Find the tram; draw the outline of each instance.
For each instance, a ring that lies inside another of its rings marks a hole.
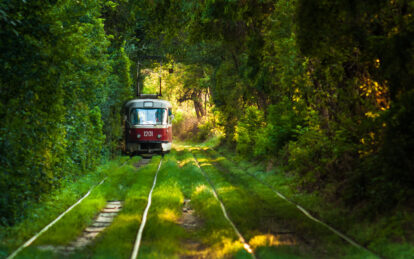
[[[172,140],[172,119],[173,121],[172,107],[171,103],[165,100],[158,99],[159,95],[145,94],[139,94],[137,99],[131,100],[125,103],[123,111],[124,113],[125,130],[124,134],[125,138],[125,145],[124,149],[125,153],[130,155],[141,154],[162,154],[167,153],[171,150]]]

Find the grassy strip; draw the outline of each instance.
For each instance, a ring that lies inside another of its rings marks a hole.
[[[341,231],[352,237],[360,243],[364,244],[370,249],[387,258],[410,258],[414,253],[414,247],[412,229],[411,223],[414,222],[414,214],[407,211],[397,210],[381,217],[375,220],[366,219],[363,215],[359,215],[357,211],[350,212],[346,208],[327,202],[316,193],[306,193],[298,191],[295,183],[298,179],[291,175],[284,174],[279,168],[275,168],[272,172],[264,173],[265,169],[263,164],[255,164],[245,161],[238,162],[237,166],[232,162],[227,159],[222,159],[220,163],[231,170],[242,172],[246,171],[254,175],[264,181],[270,184],[276,189],[311,211],[313,215],[315,215]],[[215,156],[222,156],[210,149],[209,153]],[[230,157],[231,153],[226,152]],[[237,160],[234,156],[232,159]]]
[[[66,215],[31,245],[20,254],[17,258],[58,258],[62,255],[56,254],[52,251],[45,251],[37,249],[40,246],[51,245],[53,246],[66,245],[71,241],[75,240],[89,224],[91,224],[95,215],[105,206],[107,200],[118,199],[122,200],[125,195],[125,190],[131,185],[131,181],[134,174],[135,170],[131,163],[135,162],[141,158],[134,158],[129,164],[122,167],[118,164],[115,166],[108,168],[107,173],[108,177],[105,183],[94,189],[91,195]],[[114,194],[114,189],[119,189],[115,196]]]
[[[0,227],[0,258],[5,257],[48,224],[85,194],[90,188],[98,183],[114,168],[119,167],[119,165],[127,160],[127,157],[121,157],[116,160],[107,163],[99,167],[96,171],[88,173],[75,182],[66,182],[62,183],[62,187],[53,193],[43,197],[41,201],[28,210],[25,220],[11,227]]]
[[[196,151],[197,157],[204,161],[203,167],[218,187],[218,191],[229,210],[234,221],[250,240],[250,243],[257,243],[258,254],[267,253],[266,257],[270,257],[288,253],[302,257],[313,257],[317,258],[324,257],[369,258],[370,255],[351,246],[345,243],[338,237],[319,225],[307,218],[302,214],[293,206],[277,197],[270,190],[251,178],[241,171],[230,170],[225,158],[218,156],[213,157],[207,156],[205,152]],[[276,233],[272,239],[278,239],[277,229],[282,232],[284,228],[294,232],[297,239],[297,246],[279,246],[270,248],[265,244],[261,246],[259,240],[269,243],[263,236],[270,227]],[[267,249],[258,248],[262,246]],[[281,247],[283,251],[279,251]]]
[[[152,198],[152,204],[149,211],[147,223],[144,230],[139,256],[141,258],[177,258],[180,252],[181,248],[180,240],[185,236],[185,230],[176,224],[181,214],[181,205],[184,200],[184,196],[176,179],[172,174],[176,168],[176,163],[167,156],[162,168],[159,173],[156,187],[155,187]]]
[[[147,203],[147,197],[150,190],[155,173],[161,157],[153,157],[150,163],[146,166],[138,170],[136,170],[123,180],[129,184],[123,188],[118,185],[115,189],[109,190],[111,196],[123,194],[119,199],[124,200],[124,206],[122,210],[109,227],[103,231],[92,244],[82,251],[73,255],[73,258],[128,258],[130,257],[138,229],[141,223],[141,217]]]
[[[208,258],[221,258],[231,256],[238,254],[244,254],[245,252],[240,241],[232,228],[225,218],[218,202],[213,195],[211,187],[195,163],[193,156],[188,150],[178,151],[177,158],[182,172],[180,178],[181,184],[184,188],[184,194],[191,199],[191,204],[201,222],[201,226],[193,234],[192,239],[201,242],[205,247],[204,255]]]
[[[166,157],[166,161],[158,176],[158,183],[153,194],[153,201],[148,220],[144,233],[142,245],[140,251],[140,258],[176,258],[184,256],[202,256],[206,258],[221,258],[230,256],[235,254],[241,249],[241,245],[231,228],[222,215],[219,205],[212,194],[207,183],[194,163],[190,153],[183,151],[173,151]],[[185,198],[191,200],[191,206],[196,212],[199,219],[199,227],[192,231],[187,231],[178,223],[182,215],[182,205]],[[188,243],[195,243],[199,244],[199,248],[195,251],[191,246],[187,246]]]

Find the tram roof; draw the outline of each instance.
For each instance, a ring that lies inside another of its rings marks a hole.
[[[128,101],[125,105],[125,107],[130,108],[136,107],[137,108],[172,108],[172,106],[170,102],[165,100],[155,99],[135,99]]]

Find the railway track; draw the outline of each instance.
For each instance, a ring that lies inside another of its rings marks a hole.
[[[170,237],[180,239],[183,251],[173,253],[181,258],[221,258],[221,256],[207,251],[214,248],[207,240],[188,239],[188,233],[197,230],[203,222],[210,220],[206,215],[215,216],[221,211],[222,215],[221,219],[228,230],[220,233],[233,233],[226,236],[240,251],[245,250],[251,258],[258,258],[256,246],[251,243],[254,236],[269,236],[273,238],[277,236],[293,237],[296,233],[288,229],[273,231],[267,223],[251,224],[255,221],[258,222],[263,221],[263,217],[277,213],[270,203],[248,186],[239,186],[237,180],[238,174],[231,172],[225,173],[217,161],[213,161],[212,155],[203,150],[201,152],[189,150],[185,150],[189,159],[195,161],[190,164],[199,179],[198,186],[205,185],[208,190],[209,196],[217,208],[213,214],[203,214],[205,218],[199,221],[197,227],[197,218],[191,218],[186,224],[182,218],[194,212],[192,206],[188,204],[194,198],[190,195],[183,195],[184,204],[179,219],[167,218],[175,222],[175,226],[184,229],[187,235],[174,235]],[[135,202],[119,200],[107,200],[107,204],[97,215],[91,224],[83,230],[82,235],[65,246],[51,248],[56,254],[71,255],[76,251],[80,251],[92,243],[97,236],[105,229],[110,226],[123,208],[129,206],[129,214],[123,216],[134,218],[128,228],[134,232],[134,236],[130,235],[127,242],[134,245],[124,251],[123,258],[128,252],[131,259],[148,256],[148,251],[157,251],[156,247],[159,240],[154,239],[154,229],[162,234],[161,226],[157,225],[157,219],[168,214],[161,214],[167,212],[171,213],[171,206],[181,206],[176,203],[165,206],[160,211],[160,193],[169,191],[171,185],[168,181],[171,173],[163,166],[163,157],[151,162],[151,158],[144,158],[133,165],[139,168],[151,163],[151,167],[147,167],[143,170],[147,172],[145,181],[137,181],[134,185],[130,185],[130,189],[140,188],[140,196],[134,196],[134,200],[140,200],[140,205],[131,211],[131,206],[137,206]],[[250,177],[270,190],[278,197],[290,204],[295,206],[298,211],[310,219],[324,226],[338,236],[359,249],[369,252],[377,257],[381,258],[349,238],[314,217],[299,205],[288,199],[276,190],[269,184],[247,172],[246,177]],[[102,185],[111,176],[107,176],[94,186],[80,199],[6,258],[15,258],[22,250],[26,248],[90,195],[92,191]],[[250,196],[245,200],[235,206],[246,204],[257,203],[255,208],[263,208],[256,211],[250,207],[246,207],[244,213],[256,214],[248,220],[240,221],[243,216],[234,211],[235,205],[226,193],[229,186],[237,193],[237,197]],[[165,164],[171,167],[171,163],[178,168],[173,182],[181,177],[188,177],[184,172],[180,172],[183,164],[177,160],[168,160]],[[198,247],[192,255],[184,251],[187,244],[188,248],[193,245]],[[277,239],[278,245],[296,245],[296,242],[285,242],[281,239]],[[50,249],[46,247],[37,246],[38,249]],[[205,201],[198,200],[198,207]],[[208,158],[206,164],[201,158]],[[179,185],[178,189],[182,191],[184,187]],[[125,161],[120,167],[124,165],[129,161]],[[200,212],[199,207],[194,210]],[[102,236],[107,236],[107,231]],[[114,244],[106,243],[110,246]],[[227,256],[232,253],[222,255]],[[115,253],[115,257],[119,256]]]
[[[101,212],[97,217],[93,224],[84,230],[83,234],[77,239],[73,242],[67,246],[55,248],[51,246],[40,247],[41,250],[51,250],[61,252],[65,254],[72,252],[77,248],[81,248],[85,246],[89,243],[106,227],[111,223],[113,219],[122,207],[122,201],[109,201],[107,205]],[[57,223],[66,215],[85,200],[93,191],[104,183],[108,178],[106,175],[99,183],[91,187],[84,196],[83,196],[77,201],[63,212],[56,218],[29,239],[10,254],[6,259],[12,259],[19,255],[24,249],[28,247],[53,226]],[[142,159],[134,166],[139,167],[144,166],[150,162],[150,159]],[[121,164],[120,168],[127,164],[130,158]]]
[[[162,159],[161,159],[158,166],[157,170],[155,174],[153,182],[152,187],[148,195],[148,199],[147,205],[144,211],[139,229],[137,235],[134,245],[133,251],[130,258],[132,259],[136,259],[138,255],[143,233],[147,220],[148,213],[151,206],[152,200],[152,194],[156,185],[158,173],[162,164]]]
[[[288,203],[294,206],[298,211],[304,215],[309,219],[319,224],[357,249],[360,249],[377,258],[384,258],[371,250],[360,244],[350,237],[346,235],[332,226],[312,215],[309,211],[304,208],[299,204],[288,198],[284,195],[278,191],[272,186],[268,183],[258,178],[257,176],[245,171],[244,173],[250,177],[255,181],[259,183],[272,191],[275,195],[283,200]],[[204,150],[202,151],[211,158],[211,154]],[[219,165],[215,164],[215,166],[220,168],[221,171],[223,169]],[[216,152],[222,155],[219,151],[213,150]],[[229,172],[230,174],[235,175],[233,173]]]
[[[240,242],[242,243],[245,250],[250,254],[252,258],[256,259],[256,256],[253,250],[250,246],[249,244],[231,219],[228,214],[225,206],[222,200],[221,200],[213,183],[206,173],[204,171],[200,165],[196,157],[195,157],[193,153],[192,155],[197,166],[200,170],[207,181],[210,185],[211,188],[214,196],[219,203],[224,216],[233,229],[236,234],[239,238]]]

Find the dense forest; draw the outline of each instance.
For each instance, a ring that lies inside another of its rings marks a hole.
[[[156,88],[158,72],[163,75],[166,96],[175,104],[185,103],[193,109],[193,119],[188,118],[188,112],[176,113],[176,133],[193,140],[203,140],[215,134],[221,136],[222,144],[234,149],[240,158],[261,161],[271,167],[280,167],[299,178],[297,186],[300,191],[314,192],[351,209],[357,208],[365,218],[400,208],[412,208],[414,185],[414,19],[414,2],[409,0],[329,1],[303,0],[256,0],[154,1],[102,0],[70,1],[31,1],[1,0],[0,5],[0,110],[0,222],[4,225],[12,225],[23,217],[26,208],[66,182],[73,181],[105,160],[119,155],[122,136],[120,111],[123,103],[134,96],[137,83]],[[190,121],[196,129],[192,133],[184,131],[185,120]]]

